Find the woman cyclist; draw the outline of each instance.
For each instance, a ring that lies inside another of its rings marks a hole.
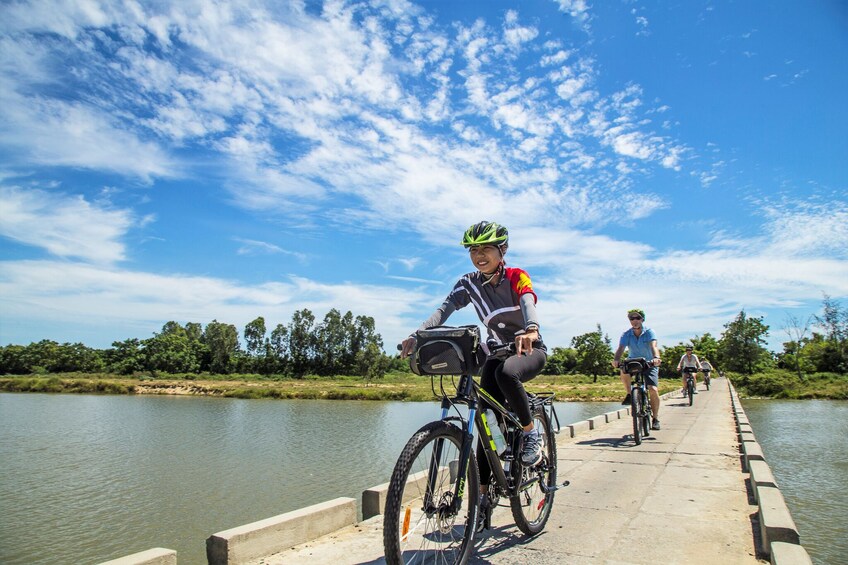
[[[681,358],[677,366],[677,370],[681,372],[682,383],[683,387],[682,390],[684,398],[687,394],[686,384],[687,374],[683,369],[688,368],[700,369],[701,362],[693,352],[693,346],[687,345],[685,348],[685,354]],[[693,372],[692,375],[694,386],[694,394],[698,394],[697,387],[697,372]]]
[[[508,248],[508,228],[493,222],[483,221],[468,227],[460,243],[467,249],[472,263],[477,270],[461,277],[444,301],[419,329],[424,329],[442,325],[454,311],[472,303],[480,320],[487,327],[489,339],[498,344],[514,342],[517,354],[504,360],[493,357],[487,358],[481,372],[481,387],[503,404],[505,400],[517,415],[524,429],[521,457],[523,463],[528,466],[538,465],[542,458],[539,432],[534,426],[528,398],[523,385],[541,372],[546,361],[546,349],[541,339],[536,309],[536,298],[529,275],[522,269],[506,266],[504,256]],[[481,493],[486,494],[491,478],[491,470],[482,447],[478,445]],[[413,335],[402,342],[401,357],[408,357],[416,343]]]

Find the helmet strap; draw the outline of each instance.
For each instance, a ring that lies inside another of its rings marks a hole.
[[[503,272],[504,268],[504,261],[500,261],[498,268],[490,274],[486,274],[481,272],[483,279],[482,285],[490,284],[497,281]]]

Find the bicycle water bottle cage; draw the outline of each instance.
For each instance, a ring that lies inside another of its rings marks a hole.
[[[418,375],[454,375],[475,374],[482,364],[480,357],[480,336],[479,327],[472,325],[454,327],[442,326],[415,331],[416,344],[410,359],[410,366],[413,372]]]

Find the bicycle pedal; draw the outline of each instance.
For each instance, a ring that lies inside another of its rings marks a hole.
[[[550,492],[554,492],[566,487],[570,485],[570,481],[566,480],[562,484],[551,486],[553,487],[545,488],[543,485],[542,488],[543,492],[547,493]]]

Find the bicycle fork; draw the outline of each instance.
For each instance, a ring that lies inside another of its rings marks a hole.
[[[433,494],[436,490],[436,484],[441,471],[440,464],[444,439],[437,440],[431,458],[428,471],[428,481],[424,497],[424,509],[429,516],[439,511],[443,518],[450,516],[455,516],[461,509],[465,494],[466,478],[472,449],[474,445],[474,417],[476,413],[476,404],[472,402],[469,406],[469,418],[463,430],[463,440],[456,471],[457,478],[450,504],[446,506],[439,501],[434,500]],[[442,411],[442,420],[446,418],[449,407],[443,400]]]

